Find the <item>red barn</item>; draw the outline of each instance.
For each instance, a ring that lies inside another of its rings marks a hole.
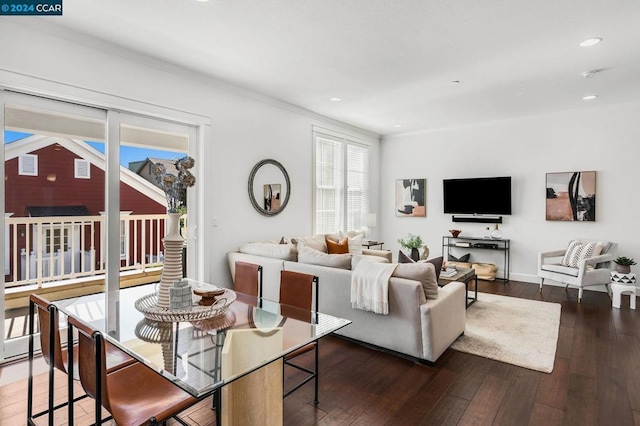
[[[82,140],[35,135],[5,145],[5,193],[6,230],[5,278],[7,285],[20,284],[54,278],[69,278],[94,274],[104,269],[101,228],[105,205],[105,158],[103,154]],[[160,260],[160,240],[164,230],[164,216],[166,212],[166,200],[163,191],[125,167],[120,166],[121,243],[121,268],[134,269]]]

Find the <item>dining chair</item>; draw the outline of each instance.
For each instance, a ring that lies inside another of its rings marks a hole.
[[[234,290],[238,291],[238,292],[250,295],[255,297],[262,298],[262,266],[255,264],[239,261],[235,261],[235,269]]]
[[[280,282],[280,296],[279,301],[281,305],[281,311],[283,315],[310,322],[317,322],[318,302],[318,277],[312,275],[289,271],[282,271]],[[284,391],[284,397],[289,395],[311,380],[315,379],[314,396],[314,404],[318,404],[318,342],[314,341],[285,355],[284,360],[284,364],[307,373],[307,376],[301,381],[290,389]],[[314,370],[305,367],[295,363],[291,362],[295,358],[310,351],[314,351]],[[305,318],[301,318],[299,312],[305,312]],[[284,370],[283,372],[283,387],[284,385]],[[297,309],[299,314],[294,313]]]
[[[95,400],[95,423],[101,424],[101,412],[103,407],[111,414],[117,425],[154,425],[172,418],[184,425],[189,425],[176,415],[199,401],[192,396],[151,368],[140,362],[136,362],[114,371],[108,373],[105,362],[106,346],[103,334],[88,324],[73,316],[68,316],[68,324],[78,331],[79,360],[78,364],[80,381],[86,393]]]
[[[77,373],[68,374],[68,362],[69,358],[77,360],[77,345],[72,346],[76,356],[68,355],[68,344],[65,349],[61,342],[59,328],[59,312],[56,306],[49,301],[36,294],[31,294],[29,312],[29,365],[27,407],[27,421],[29,425],[35,424],[35,419],[48,413],[48,424],[54,424],[54,411],[68,405],[68,418],[73,419],[74,403],[79,400],[87,397],[86,394],[74,398],[74,381],[79,379]],[[43,358],[48,365],[48,408],[33,415],[33,369],[35,320],[36,311],[40,330],[40,338],[41,350]],[[115,351],[113,346],[109,345],[107,349],[107,363],[109,371],[117,369],[135,362],[133,358],[121,351]],[[68,379],[67,385],[68,393],[66,402],[54,405],[55,374],[53,369],[57,369],[67,375]]]

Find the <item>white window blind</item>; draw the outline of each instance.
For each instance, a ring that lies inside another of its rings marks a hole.
[[[314,223],[315,233],[322,234],[343,231],[357,231],[363,229],[363,216],[368,212],[369,196],[369,164],[368,147],[342,138],[315,132],[314,136],[315,152],[315,189],[314,208],[315,214]]]
[[[19,156],[18,160],[19,170],[19,175],[32,176],[38,176],[38,156],[31,154],[24,154]]]
[[[82,179],[90,179],[90,162],[86,160],[82,159],[74,159],[74,177]]]

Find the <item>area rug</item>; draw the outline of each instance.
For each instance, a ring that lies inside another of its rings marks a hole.
[[[467,311],[467,319],[465,333],[456,340],[451,347],[456,350],[550,374],[553,369],[559,330],[561,304],[551,303],[483,293],[478,293],[478,300]]]

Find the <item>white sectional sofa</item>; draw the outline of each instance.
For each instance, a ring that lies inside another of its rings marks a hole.
[[[263,297],[278,301],[280,273],[282,269],[316,275],[319,279],[319,308],[321,312],[351,320],[352,324],[338,331],[337,334],[417,359],[421,361],[433,362],[465,331],[466,315],[465,284],[454,282],[437,289],[437,299],[427,299],[421,281],[393,276],[389,281],[389,315],[383,315],[352,308],[350,300],[351,270],[245,253],[228,252],[228,261],[232,277],[235,277],[235,262],[240,261],[263,265]]]

